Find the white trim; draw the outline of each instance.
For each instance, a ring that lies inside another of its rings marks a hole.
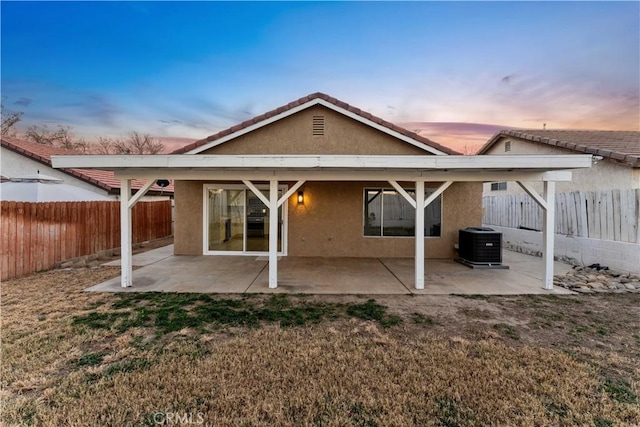
[[[154,185],[157,180],[157,178],[149,178],[142,188],[139,189],[129,200],[129,205],[128,203],[129,208],[133,208],[142,197],[144,197],[152,186]]]
[[[294,107],[284,112],[263,120],[247,127],[198,147],[185,153],[189,155],[197,154],[222,144],[228,141],[249,133],[301,111],[317,104],[312,102],[307,102],[307,103]]]
[[[278,231],[278,180],[276,179],[270,180],[269,201],[268,208],[270,212],[269,221],[269,278],[268,287],[272,289],[277,288],[278,276],[278,253],[277,249]]]
[[[321,105],[327,108],[387,134],[410,144],[430,153],[438,155],[447,155],[447,153],[430,146],[380,124],[374,122],[357,114],[339,107],[332,103],[320,98],[315,98],[305,103],[251,125],[225,136],[221,137],[189,151],[185,154],[191,155],[200,153],[246,134],[252,132],[265,126],[293,115],[304,110],[317,105]]]
[[[542,197],[533,187],[526,183],[521,181],[516,181],[516,182],[527,194],[533,198],[542,209],[546,210],[547,208],[547,204],[545,198]]]
[[[279,181],[297,181],[301,179],[308,181],[372,181],[376,182],[392,180],[413,182],[417,180],[422,180],[426,182],[444,182],[449,181],[482,182],[493,181],[497,178],[510,181],[529,181],[533,182],[554,181],[571,181],[572,171],[505,172],[465,171],[451,171],[447,172],[439,171],[428,172],[414,171],[341,171],[319,170],[287,171],[269,170],[265,171],[249,170],[212,170],[167,169],[164,173],[169,179],[180,180],[190,180],[241,181],[245,180],[258,181],[268,181],[274,177],[278,177]],[[116,171],[115,176],[119,179],[143,179],[149,176],[155,176],[158,171],[146,171],[138,169],[132,170]]]
[[[387,127],[372,121],[350,111],[344,109],[322,99],[319,99],[318,104],[322,105],[344,115],[380,131],[410,144],[416,147],[433,154],[447,156],[448,154],[444,152],[391,129]]]
[[[203,211],[202,234],[202,254],[206,256],[265,256],[270,253],[267,251],[245,251],[246,245],[247,233],[245,222],[245,229],[243,233],[243,251],[212,251],[208,249],[208,223],[209,219],[208,200],[208,190],[212,188],[228,190],[241,190],[244,192],[243,197],[245,197],[243,209],[243,216],[246,222],[246,191],[251,191],[248,187],[242,184],[232,184],[221,182],[203,183],[203,200],[202,207]],[[287,256],[288,252],[288,207],[284,206],[282,212],[282,234],[281,251],[278,252],[278,256]],[[287,191],[287,184],[280,184],[278,191]],[[266,189],[267,185],[258,185],[256,189]]]
[[[544,182],[544,199],[546,203],[546,209],[543,209],[543,259],[545,267],[544,278],[544,288],[548,290],[553,290],[554,262],[555,214],[555,182]]]
[[[247,169],[286,170],[302,171],[307,170],[330,169],[384,171],[413,171],[420,172],[444,170],[445,172],[482,169],[496,171],[549,171],[591,167],[592,155],[579,155],[523,155],[501,156],[436,156],[432,155],[418,156],[344,155],[100,155],[52,156],[53,166],[57,168],[76,168],[114,170],[133,168],[141,170],[154,169],[157,175],[159,170],[176,168],[199,169],[218,169],[247,171]]]
[[[278,207],[282,206],[294,193],[297,190],[305,183],[305,180],[300,180],[295,184],[287,191],[285,193],[278,201]]]
[[[440,196],[449,186],[453,184],[453,181],[448,181],[444,183],[439,187],[431,194],[424,200],[424,210],[428,206]],[[444,203],[441,203],[441,210],[442,208],[442,204]]]
[[[415,289],[424,289],[425,252],[424,231],[424,218],[425,220],[424,208],[419,208],[425,204],[425,199],[424,195],[425,191],[424,181],[415,181],[416,204],[415,225]]]
[[[246,187],[247,187],[260,199],[265,206],[269,207],[269,200],[251,181],[247,180],[242,180]]]
[[[121,287],[126,288],[132,286],[132,218],[131,216],[132,210],[129,206],[129,202],[131,195],[131,182],[128,178],[121,180],[120,209],[121,233]]]
[[[545,181],[543,184],[543,194],[542,196],[530,185],[524,182],[516,181],[534,200],[543,210],[543,242],[542,247],[543,257],[543,261],[545,268],[543,282],[545,289],[549,290],[553,290],[554,262],[555,212],[555,181]]]
[[[417,205],[415,199],[408,194],[397,182],[393,180],[388,181],[398,193],[402,195],[409,204],[415,209]]]

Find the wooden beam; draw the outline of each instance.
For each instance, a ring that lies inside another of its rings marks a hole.
[[[269,288],[273,289],[277,288],[278,280],[278,261],[277,252],[278,230],[278,225],[279,221],[278,214],[278,180],[271,180],[270,182],[269,199],[267,205],[270,211],[269,222]]]
[[[554,262],[554,247],[555,225],[555,182],[544,182],[544,199],[547,207],[543,212],[543,259],[545,268],[544,275],[544,288],[548,290],[553,290]]]
[[[247,169],[243,170],[225,169],[205,169],[171,168],[162,170],[162,175],[168,179],[179,180],[236,181],[249,180],[253,182],[260,181],[269,181],[276,177],[280,182],[287,181],[298,181],[302,175],[306,181],[397,181],[414,182],[418,180],[429,182],[463,181],[469,182],[521,181],[542,182],[549,180],[554,181],[571,181],[572,173],[568,171],[486,171],[482,170],[470,171],[409,171],[400,169],[360,170],[302,170],[298,171],[290,170],[267,170]],[[158,170],[132,169],[119,169],[114,172],[117,179],[140,179],[153,178],[158,175]]]
[[[444,183],[433,192],[429,197],[424,200],[424,208],[425,208],[438,198],[448,187],[452,185],[454,181],[448,181]]]
[[[125,179],[121,181],[120,198],[121,246],[121,286],[124,288],[132,286],[132,228],[131,209],[129,206],[129,200],[131,192],[131,180]]]
[[[144,196],[155,183],[157,180],[157,178],[149,178],[142,188],[141,188],[130,198],[129,203],[129,208],[133,208],[138,201]]]
[[[591,167],[591,155],[523,155],[501,156],[416,155],[400,156],[374,155],[104,155],[52,156],[54,168],[79,168],[109,170],[136,168],[154,171],[158,174],[168,169],[182,168],[195,169],[257,169],[302,171],[307,170],[328,170],[335,169],[344,171],[367,170],[376,170],[397,171],[401,170],[454,172],[459,171],[500,171],[504,172],[519,171],[543,171],[587,168]]]
[[[534,200],[543,210],[547,210],[547,203],[545,200],[533,187],[526,183],[521,181],[516,181],[519,186],[524,189],[526,193],[530,195]]]
[[[387,181],[393,186],[396,191],[404,197],[407,202],[411,204],[411,205],[415,210],[416,206],[416,202],[415,199],[404,190],[397,182],[397,181],[391,180]]]
[[[305,180],[300,180],[290,188],[278,201],[278,207],[282,206],[288,199],[292,195],[305,183]]]
[[[269,207],[270,205],[269,199],[250,181],[248,180],[243,180],[242,182],[262,201],[265,205],[265,206]]]
[[[425,201],[424,192],[424,181],[416,181],[416,203],[415,226],[415,289],[424,289],[425,252],[424,249],[424,205]]]

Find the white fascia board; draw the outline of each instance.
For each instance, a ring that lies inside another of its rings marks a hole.
[[[145,169],[170,168],[251,169],[341,169],[352,170],[356,169],[393,170],[492,170],[496,171],[531,170],[548,171],[591,167],[591,155],[522,155],[500,156],[375,156],[329,155],[144,155],[82,155],[78,156],[52,156],[53,168],[77,168],[111,170],[127,168]]]
[[[188,155],[197,154],[236,138],[287,117],[310,107],[317,104],[318,99],[313,100],[292,108],[288,110],[242,129],[193,149],[185,153]]]
[[[318,104],[322,105],[326,107],[371,127],[376,129],[430,153],[437,155],[448,156],[449,154],[432,147],[396,131],[365,118],[357,114],[337,106],[322,99],[318,99]]]
[[[346,110],[320,98],[317,98],[278,114],[230,134],[193,149],[184,154],[197,154],[222,144],[230,140],[234,139],[299,112],[316,105],[321,105],[360,122],[419,148],[427,152],[437,155],[449,155],[446,153],[436,149],[423,143],[363,117],[350,111]]]
[[[478,170],[454,171],[408,171],[404,170],[388,171],[353,170],[349,171],[337,170],[241,170],[199,169],[187,169],[175,168],[162,171],[138,169],[123,169],[115,171],[115,176],[120,179],[126,178],[139,179],[156,177],[161,175],[163,179],[184,180],[229,181],[238,181],[249,180],[254,182],[263,181],[269,181],[275,178],[280,181],[295,182],[300,180],[313,181],[360,181],[383,182],[387,181],[408,182],[422,181],[429,182],[463,181],[468,182],[523,181],[529,182],[560,181],[571,181],[572,177],[571,171],[485,171]]]

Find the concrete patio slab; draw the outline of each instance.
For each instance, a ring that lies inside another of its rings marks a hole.
[[[330,258],[308,257],[284,257],[278,264],[278,287],[274,289],[268,289],[268,267],[263,270],[247,292],[252,293],[300,293],[323,294],[340,294],[344,293],[357,294],[407,294],[411,292],[376,258]]]
[[[133,270],[133,287],[121,288],[120,276],[87,289],[87,291],[122,292],[149,292],[258,293],[360,294],[482,294],[503,295],[526,294],[572,294],[567,289],[556,287],[551,291],[545,290],[542,283],[544,269],[542,258],[507,251],[503,252],[503,263],[509,266],[509,270],[486,270],[472,269],[451,260],[426,260],[425,290],[414,290],[414,261],[410,258],[330,258],[282,257],[278,264],[279,287],[275,289],[268,289],[268,262],[265,257],[245,256],[173,256],[171,245],[132,256],[134,265],[143,267]],[[556,274],[564,274],[572,268],[567,264],[556,262],[554,267]]]
[[[425,267],[425,290],[415,290],[414,264],[412,259],[402,258],[386,258],[381,260],[394,275],[414,294],[475,294],[506,295],[529,294],[573,294],[565,288],[555,287],[550,291],[545,289],[542,282],[544,273],[544,266],[542,258],[504,250],[503,255],[503,264],[509,266],[509,269],[473,269],[452,260],[427,260]],[[554,268],[555,274],[563,274],[570,270],[572,266],[559,262],[554,262]]]
[[[173,256],[174,252],[174,244],[169,245],[152,250],[134,255],[132,258],[133,266],[144,266],[152,264],[167,258]],[[104,264],[104,265],[109,266],[121,266],[121,258]]]
[[[268,263],[263,261],[256,261],[256,257],[234,256],[217,257],[213,256],[171,256],[153,264],[145,266],[133,271],[133,286],[129,288],[121,288],[119,276],[108,281],[87,289],[87,291],[126,292],[145,292],[149,291],[164,292],[230,293],[241,293],[245,292]]]

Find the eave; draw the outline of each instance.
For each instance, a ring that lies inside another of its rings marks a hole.
[[[375,156],[329,155],[108,155],[84,155],[80,156],[52,156],[53,167],[112,170],[118,178],[143,178],[160,177],[170,179],[269,179],[276,176],[281,180],[303,178],[310,180],[383,180],[388,178],[412,180],[416,179],[435,181],[445,180],[478,181],[511,180],[528,178],[532,181],[544,181],[548,180],[563,181],[571,179],[570,169],[591,167],[592,155],[521,155],[499,156]]]

